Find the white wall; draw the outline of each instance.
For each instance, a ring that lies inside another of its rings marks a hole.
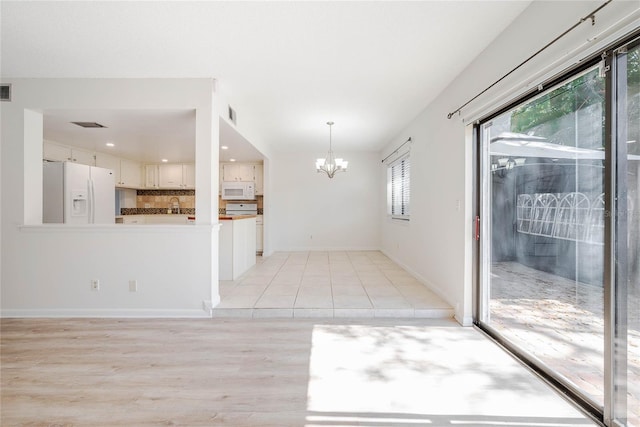
[[[251,143],[263,156],[263,186],[264,190],[263,203],[263,219],[264,223],[263,236],[263,253],[266,257],[274,252],[272,238],[272,205],[271,197],[273,190],[271,175],[271,165],[270,160],[273,156],[273,151],[267,142],[262,137],[260,132],[253,126],[254,118],[247,114],[242,108],[230,103],[230,96],[224,82],[215,81],[216,92],[214,102],[216,109],[221,112],[220,118],[231,126],[245,139]],[[228,107],[231,106],[235,109],[237,115],[237,119],[236,123],[231,122],[228,117]],[[212,177],[215,181],[214,185],[218,185],[217,181],[219,176]]]
[[[217,277],[217,214],[218,114],[214,105],[212,79],[2,79],[12,85],[13,102],[2,104],[2,258],[1,307],[3,316],[47,316],[52,315],[117,316],[208,316],[202,302],[216,303],[219,299]],[[42,225],[42,110],[57,109],[196,109],[196,215],[199,224],[192,226],[83,226]],[[100,292],[90,291],[90,279],[100,279]],[[128,280],[138,280],[139,292],[129,292]]]
[[[326,250],[379,250],[380,241],[378,213],[380,204],[380,197],[377,188],[381,185],[378,172],[380,161],[378,153],[372,152],[339,152],[340,156],[349,161],[349,168],[347,172],[338,174],[332,179],[315,171],[315,163],[318,153],[310,152],[295,152],[291,153],[277,152],[272,157],[270,166],[271,174],[271,234],[272,248],[277,251]]]
[[[536,86],[535,76],[551,74],[550,69],[568,65],[568,52],[575,62],[577,48],[622,19],[621,26],[638,24],[637,2],[620,1],[612,3],[597,15],[595,27],[586,22],[573,33],[465,109],[461,115],[448,120],[446,115],[464,103],[601,4],[603,2],[535,2],[477,58],[381,152],[380,158],[385,157],[410,136],[413,140],[411,158],[411,219],[408,224],[388,219],[383,206],[380,211],[382,250],[413,273],[454,307],[457,320],[467,326],[472,320],[473,217],[474,160],[471,141],[465,137],[465,124],[479,111],[489,112],[489,108],[498,106],[498,100],[505,92],[524,92],[523,82]],[[604,43],[606,39],[615,37],[611,31],[598,37],[592,46],[587,43],[586,49],[595,49],[595,43]],[[384,170],[380,169],[379,177],[384,180]],[[386,193],[380,186],[381,198]]]

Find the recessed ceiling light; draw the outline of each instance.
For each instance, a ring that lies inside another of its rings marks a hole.
[[[111,142],[107,142],[106,145],[106,146],[110,147],[114,147],[115,145],[115,144]]]
[[[162,159],[161,161],[166,163],[167,161],[168,163],[168,159]]]
[[[220,147],[222,150],[227,150],[228,148],[229,147],[224,145]]]
[[[237,160],[233,158],[232,158],[228,160],[231,162],[235,162]]]

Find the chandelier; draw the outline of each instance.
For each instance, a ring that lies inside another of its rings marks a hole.
[[[333,151],[332,152],[331,128],[334,123],[330,121],[326,123],[329,125],[330,131],[329,150],[326,158],[320,158],[316,160],[316,169],[318,173],[325,172],[329,178],[333,178],[337,172],[347,172],[348,161],[346,161],[341,158],[335,158]]]

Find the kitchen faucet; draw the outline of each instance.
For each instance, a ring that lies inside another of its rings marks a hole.
[[[177,214],[180,214],[180,209],[179,198],[177,197],[172,197],[169,201],[168,212],[170,213],[174,213],[173,210],[175,209]]]

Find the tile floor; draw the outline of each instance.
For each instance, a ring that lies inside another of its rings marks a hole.
[[[334,252],[306,252],[276,253],[266,258],[259,257],[256,265],[236,281],[220,281],[221,302],[213,311],[214,317],[346,317],[447,318],[453,316],[453,310],[447,303],[399,266],[379,251],[338,251]]]

